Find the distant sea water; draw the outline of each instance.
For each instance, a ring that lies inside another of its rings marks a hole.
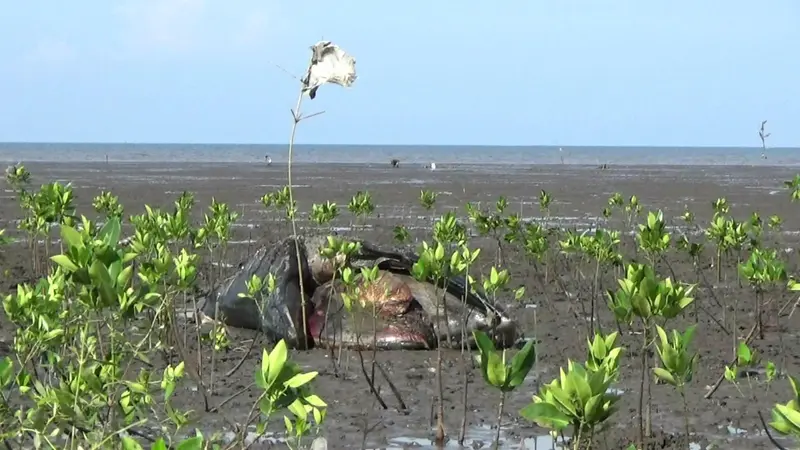
[[[709,165],[758,166],[800,166],[800,148],[768,148],[764,160],[761,147],[656,147],[528,146],[437,146],[415,145],[402,146],[380,145],[295,145],[294,163],[387,164],[393,158],[399,159],[402,164],[426,164],[433,162],[438,164],[503,165],[567,164],[574,165],[672,165],[695,166]],[[270,155],[275,164],[287,161],[287,145],[195,144],[35,143],[0,143],[0,161],[5,163],[28,162],[105,162],[107,157],[109,162],[148,163],[152,162],[163,163],[197,162],[202,163],[263,163],[265,155]]]

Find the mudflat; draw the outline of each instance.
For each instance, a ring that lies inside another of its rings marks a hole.
[[[507,213],[519,213],[524,220],[545,220],[553,226],[583,230],[598,226],[624,231],[620,250],[627,260],[635,256],[635,244],[619,213],[606,220],[601,214],[612,194],[636,195],[645,210],[663,210],[676,239],[682,229],[694,240],[706,242],[701,234],[678,218],[689,207],[702,229],[712,217],[712,201],[725,196],[733,217],[745,221],[756,211],[765,221],[774,214],[783,218],[782,232],[767,233],[764,245],[778,249],[789,274],[798,274],[797,245],[800,233],[800,205],[793,204],[783,182],[794,177],[795,167],[613,166],[604,170],[587,166],[438,166],[434,172],[418,165],[387,165],[295,165],[293,175],[302,233],[336,233],[391,245],[394,226],[405,225],[417,242],[431,237],[432,220],[451,209],[466,221],[465,202],[474,202],[490,208],[501,195],[508,199]],[[792,395],[786,375],[799,374],[800,314],[778,319],[778,310],[797,296],[781,286],[766,292],[765,337],[751,342],[764,361],[774,361],[780,374],[768,389],[761,371],[739,381],[740,389],[724,381],[709,400],[703,397],[731,362],[735,339],[743,339],[754,322],[753,288],[737,282],[736,256],[724,259],[721,282],[717,282],[713,245],[709,242],[696,265],[688,255],[671,250],[667,266],[659,266],[659,274],[697,285],[696,304],[667,327],[681,330],[697,322],[694,346],[701,356],[686,394],[692,441],[704,448],[710,444],[729,449],[772,448],[757,417],[760,410],[769,421],[769,411],[776,402],[786,403]],[[78,213],[96,218],[91,202],[103,189],[118,195],[127,215],[142,213],[145,204],[170,209],[182,191],[194,192],[197,203],[193,213],[199,221],[213,198],[240,213],[226,260],[232,271],[260,245],[268,245],[290,234],[290,227],[277,212],[266,210],[259,198],[287,184],[286,165],[242,164],[30,163],[34,186],[56,180],[74,184]],[[547,448],[547,431],[523,419],[519,413],[542,383],[551,382],[568,360],[586,360],[587,319],[579,312],[591,294],[593,264],[580,265],[562,256],[552,258],[548,283],[527,258],[519,244],[503,243],[503,267],[510,271],[512,286],[525,285],[527,294],[518,303],[508,294],[497,300],[507,306],[527,337],[537,339],[538,360],[524,384],[507,396],[501,436],[505,448]],[[405,448],[418,443],[429,446],[436,398],[435,351],[387,351],[376,354],[398,388],[408,411],[401,413],[387,386],[380,384],[389,409],[381,409],[373,400],[352,352],[344,352],[343,373],[334,374],[327,350],[313,350],[290,355],[307,370],[318,370],[315,391],[330,404],[324,432],[331,448]],[[262,339],[254,331],[230,329],[231,349],[216,356],[212,405],[228,400],[218,413],[204,413],[203,402],[191,380],[186,378],[175,393],[175,405],[195,412],[192,425],[209,432],[230,430],[230,423],[243,423],[259,393],[250,384],[259,361],[261,340],[248,355],[251,339]],[[595,438],[601,448],[619,449],[637,441],[641,336],[623,326],[620,338],[625,351],[621,361],[620,380],[613,386],[623,392],[617,413],[611,418],[608,430]],[[33,282],[29,251],[15,222],[22,215],[13,193],[7,189],[0,197],[0,227],[21,240],[0,252],[0,288],[5,294],[21,282]],[[470,366],[467,370],[467,438],[488,448],[493,436],[499,394],[485,385],[478,368]],[[684,410],[681,398],[671,385],[652,384],[653,448],[686,448],[683,440]],[[444,351],[445,428],[453,445],[461,426],[465,372],[460,351]],[[320,229],[304,219],[313,203],[337,202],[341,215],[330,228]],[[357,191],[369,191],[376,207],[372,216],[357,227],[345,206]],[[498,248],[495,239],[474,236],[469,245],[483,249],[477,270],[487,274]],[[617,329],[603,295],[598,292],[599,324],[605,332]],[[1,313],[0,336],[6,350],[13,341],[14,326]],[[422,189],[439,193],[433,212],[423,209],[418,201]],[[600,289],[616,289],[618,272],[601,270]],[[538,204],[539,191],[546,190],[554,200],[546,219]],[[729,321],[735,309],[739,319],[735,330]],[[208,373],[211,349],[203,348]],[[242,366],[230,373],[244,357]],[[266,448],[266,441],[253,447]]]

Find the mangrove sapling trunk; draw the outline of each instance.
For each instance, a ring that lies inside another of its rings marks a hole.
[[[381,373],[388,385],[393,394],[398,402],[398,409],[405,414],[408,414],[408,409],[402,398],[400,391],[392,381],[388,373],[384,367],[380,363],[376,363],[377,368]]]
[[[293,181],[292,173],[294,142],[298,125],[302,118],[300,113],[304,92],[301,82],[301,88],[297,100],[295,108],[292,112],[293,121],[288,148],[287,175],[288,191],[290,214],[292,233],[294,237],[295,249],[295,254],[298,267],[303,268],[300,246],[298,239],[296,220],[294,212]],[[298,277],[301,302],[301,309],[303,328],[302,348],[308,349],[307,340],[308,333],[307,316],[307,305],[304,278],[302,275]],[[305,73],[310,75],[311,67],[311,61]]]
[[[214,395],[214,378],[216,366],[217,347],[216,342],[217,335],[219,331],[219,321],[215,321],[212,328],[212,349],[210,374],[209,389],[209,395]],[[219,317],[219,302],[215,302],[215,317]],[[203,376],[202,368],[201,370],[199,365],[198,367],[198,371],[201,377]],[[199,347],[197,350],[198,354],[202,351]]]
[[[378,390],[375,386],[374,381],[369,375],[367,371],[365,362],[363,357],[363,353],[361,349],[360,336],[357,332],[357,349],[356,351],[359,358],[360,366],[363,374],[372,394],[374,395],[376,399],[383,409],[388,409],[388,407],[382,398]]]
[[[375,377],[376,364],[377,354],[377,313],[378,313],[376,305],[374,301],[372,305],[373,306],[372,323],[373,327],[372,332],[372,349],[371,374],[370,376],[374,383]]]
[[[468,393],[470,364],[473,362],[472,355],[466,348],[468,336],[466,327],[469,311],[467,307],[467,300],[468,290],[465,290],[462,305],[464,311],[461,322],[461,352],[463,371],[464,372],[462,398],[462,417],[458,441],[459,445],[464,446],[465,440],[468,409]],[[464,276],[465,286],[469,286],[469,263],[465,268],[465,272]]]
[[[367,370],[363,355],[361,339],[362,336],[361,331],[363,323],[363,318],[359,320],[356,320],[355,313],[351,312],[351,317],[355,326],[356,342],[356,352],[358,356],[361,370],[364,377],[369,387],[370,391],[375,397],[383,409],[388,409],[388,407],[382,398],[374,383],[374,374],[371,378]]]
[[[198,386],[198,390],[202,395],[204,403],[204,411],[206,412],[210,411],[210,403],[208,397],[207,390],[200,371],[200,367],[202,367],[202,360],[198,358],[199,362],[197,370],[193,370],[190,364],[186,364],[186,370],[190,377],[194,379]],[[181,346],[179,337],[176,329],[172,327],[172,335],[175,342],[175,348],[181,361],[189,361],[185,349]],[[168,309],[167,314],[171,314]],[[198,348],[198,354],[201,352]]]
[[[329,347],[329,358],[333,367],[334,377],[339,378],[339,369],[341,362],[341,344],[339,344],[338,359],[335,356],[334,348],[336,348],[336,330],[334,329],[332,334],[333,338],[333,342]],[[336,283],[336,273],[339,271],[334,271],[332,279],[332,287],[329,292],[326,305],[330,305],[334,294]],[[324,319],[324,327],[328,326],[329,313],[330,307],[326,307]],[[343,329],[339,332],[343,333]]]
[[[649,425],[649,416],[645,421],[645,414],[649,415],[649,407],[645,410],[644,393],[646,383],[649,392],[649,378],[647,375],[649,362],[648,355],[649,334],[648,331],[650,327],[649,321],[642,319],[643,337],[640,360],[641,366],[641,373],[639,399],[639,417],[640,439],[640,448],[646,448],[646,437],[649,437],[649,432],[646,431],[645,424]]]
[[[498,406],[497,420],[496,427],[496,431],[494,443],[494,449],[499,450],[500,446],[500,436],[502,416],[504,407],[506,393],[503,389],[500,392],[500,398]]]
[[[442,372],[442,349],[441,340],[442,310],[441,297],[436,294],[436,318],[435,337],[437,344],[437,353],[436,372],[438,400],[437,419],[437,429],[435,437],[435,444],[441,447],[444,443],[445,436],[444,419],[443,420],[444,413],[443,387]],[[444,278],[438,277],[435,285],[437,290]]]
[[[687,400],[686,398],[685,385],[681,384],[679,390],[682,399],[684,414],[684,430],[686,443],[686,447],[689,449],[691,448],[690,436],[689,419],[689,414]]]
[[[450,331],[448,313],[446,306],[447,287],[447,281],[448,280],[444,279],[443,286],[443,290],[440,302],[442,306],[442,311],[444,318],[446,328],[445,329],[446,343],[447,341],[448,348],[452,348],[451,329]]]
[[[758,330],[760,340],[764,340],[763,324],[762,320],[763,298],[763,290],[759,285],[756,289],[756,314]]]
[[[592,286],[590,304],[590,335],[594,336],[595,332],[595,312],[596,294],[598,291],[600,272],[600,261],[598,258],[595,263],[595,271]]]

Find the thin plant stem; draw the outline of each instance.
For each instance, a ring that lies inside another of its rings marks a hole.
[[[684,430],[686,438],[686,444],[687,448],[690,448],[690,437],[689,424],[688,407],[685,390],[685,386],[681,384],[680,389],[680,394],[682,398],[684,413]]]
[[[497,450],[500,448],[500,437],[502,417],[505,401],[506,391],[501,391],[501,395],[498,407],[497,421],[495,438],[494,449]]]
[[[647,368],[647,353],[648,335],[647,330],[649,326],[645,321],[643,324],[643,343],[641,349],[641,364],[642,370],[641,374],[639,398],[639,417],[640,439],[640,448],[645,448],[645,432],[644,413],[645,415],[644,406],[644,391]]]
[[[295,108],[292,112],[293,118],[293,123],[290,136],[288,152],[287,175],[290,217],[295,246],[295,250],[299,272],[299,283],[301,302],[303,337],[301,346],[305,349],[308,349],[307,309],[302,260],[294,210],[295,204],[293,194],[293,186],[292,171],[294,144],[298,124],[302,119],[300,113],[304,92],[301,86]],[[312,66],[309,65],[308,72]]]

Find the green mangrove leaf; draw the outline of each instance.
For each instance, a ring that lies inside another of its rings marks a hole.
[[[577,371],[571,371],[569,375],[570,377],[570,381],[573,385],[582,405],[585,405],[592,396],[592,391],[590,386],[588,382],[585,377],[580,375]]]
[[[748,365],[751,361],[752,353],[750,349],[744,341],[740,341],[739,345],[737,349],[737,358],[739,366],[744,366]]]
[[[507,373],[505,365],[501,357],[495,352],[489,354],[484,358],[482,355],[482,363],[485,358],[487,362],[485,375],[487,383],[497,388],[501,388],[506,384]]]
[[[114,247],[118,244],[121,231],[121,225],[119,219],[114,217],[108,219],[104,225],[98,233],[98,238],[102,239],[108,246]]]
[[[549,394],[553,397],[558,405],[574,417],[578,417],[577,411],[570,397],[564,390],[559,387],[550,385],[547,390]]]
[[[301,373],[294,375],[293,377],[286,381],[285,386],[289,388],[298,388],[311,382],[318,374],[318,372],[314,371],[313,372]]]
[[[266,375],[267,385],[271,386],[280,374],[288,358],[288,353],[285,341],[282,338],[275,346],[269,355],[268,368]],[[262,363],[262,369],[263,367],[263,361]]]
[[[58,255],[53,255],[50,259],[61,267],[68,272],[74,272],[78,270],[78,266],[74,264],[68,255],[63,254]]]
[[[677,382],[674,376],[668,371],[662,368],[653,368],[653,371],[656,377],[660,379],[665,382],[669,383],[670,385],[677,386]]]
[[[549,403],[532,403],[522,409],[520,413],[522,417],[543,427],[559,431],[570,425],[571,422],[569,417],[563,413],[555,406]]]
[[[790,434],[792,430],[792,426],[786,417],[781,413],[777,407],[783,405],[776,405],[771,411],[772,420],[769,425],[774,429],[780,433],[786,435]]]
[[[144,450],[142,446],[138,442],[132,438],[128,436],[124,436],[120,439],[122,440],[122,448],[125,450]]]
[[[202,435],[198,436],[186,439],[178,444],[176,447],[176,450],[203,450],[204,440]]]
[[[315,394],[312,394],[305,396],[304,401],[305,399],[305,402],[312,406],[316,408],[325,408],[328,406],[327,405],[320,397]]]
[[[603,398],[605,394],[601,393],[593,396],[585,403],[584,408],[584,421],[589,424],[593,424],[597,421],[600,416],[602,412]]]
[[[669,347],[669,342],[668,337],[664,329],[656,324],[656,330],[659,336],[662,348],[667,347]]]
[[[94,282],[97,289],[104,304],[107,305],[113,304],[117,298],[116,294],[113,288],[113,282],[109,274],[107,268],[98,260],[94,260],[89,269],[89,275]]]
[[[536,353],[534,342],[532,340],[527,342],[523,348],[512,358],[510,369],[510,378],[507,382],[507,386],[512,389],[521,384],[535,363]]]
[[[61,238],[68,248],[83,248],[84,246],[83,240],[81,234],[76,230],[72,227],[66,226],[61,226]]]

